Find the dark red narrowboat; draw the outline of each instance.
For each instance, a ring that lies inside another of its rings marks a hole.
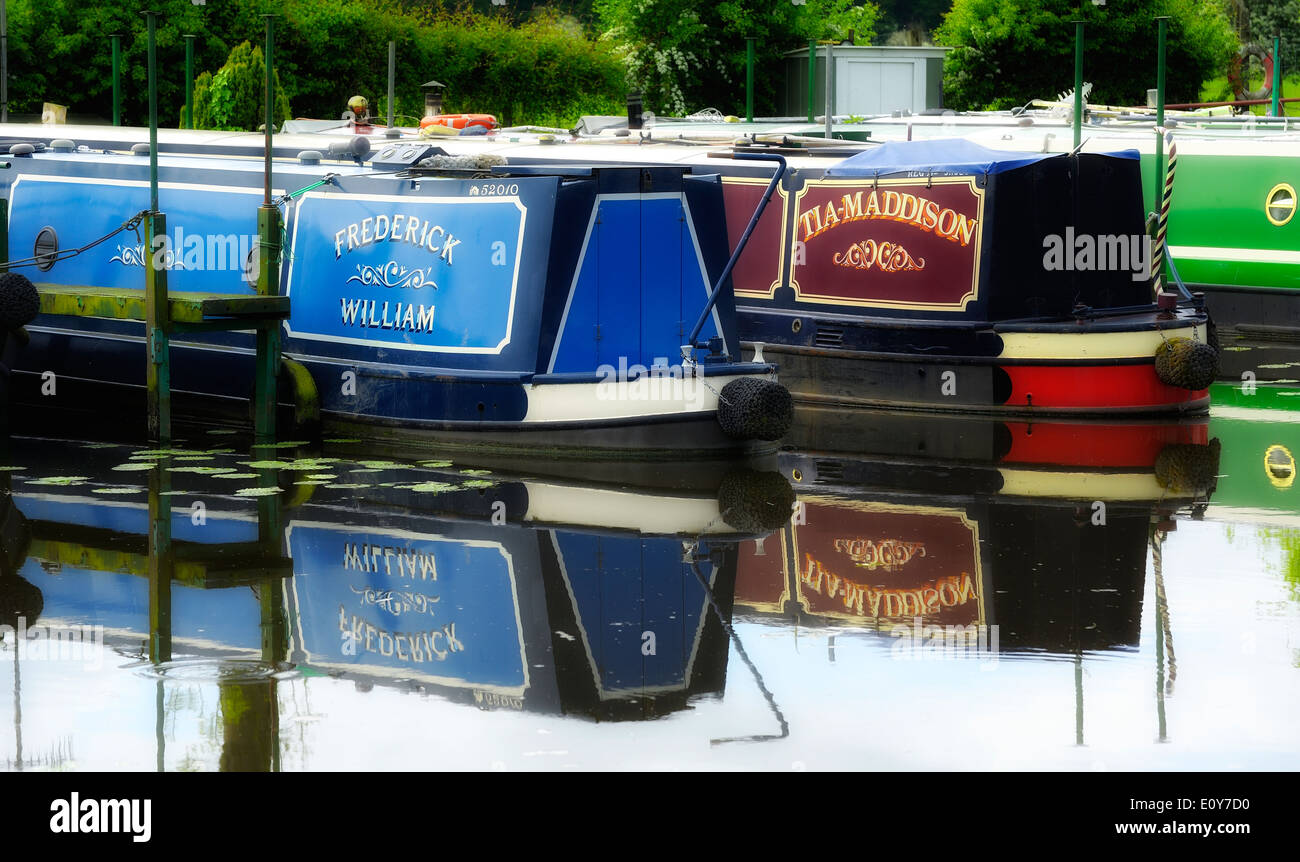
[[[782,380],[801,401],[1005,413],[1123,414],[1204,412],[1218,361],[1210,320],[1199,297],[1160,287],[1152,275],[1155,252],[1144,215],[1138,152],[1051,154],[1003,153],[958,139],[887,143],[819,169],[809,158],[792,165],[733,273],[741,337],[755,354],[779,365]],[[734,245],[765,184],[758,177],[727,176],[728,228]]]

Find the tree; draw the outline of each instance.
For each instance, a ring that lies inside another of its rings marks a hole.
[[[746,37],[755,37],[756,55],[755,97],[757,113],[772,113],[783,74],[783,53],[807,45],[809,40],[829,39],[868,44],[874,36],[879,7],[868,0],[806,0],[799,4],[769,0],[727,0],[704,4],[691,0],[595,0],[604,33],[601,38],[612,44],[624,63],[628,85],[642,93],[647,107],[661,114],[680,116],[708,107],[739,114],[745,98]]]
[[[1081,17],[1085,22],[1084,79],[1092,83],[1091,101],[1112,104],[1144,104],[1146,90],[1155,85],[1157,45],[1155,15],[1170,16],[1167,51],[1167,99],[1173,103],[1197,99],[1202,81],[1222,71],[1237,48],[1237,38],[1222,6],[1214,0],[1111,0],[1104,6],[1058,0],[957,0],[935,34],[937,43],[954,47],[945,61],[945,104],[958,109],[1001,109],[1026,103],[1034,98],[1051,98],[1073,85],[1074,26],[1070,22]]]
[[[266,66],[262,49],[246,41],[233,48],[226,62],[214,75],[205,71],[196,79],[194,94],[194,127],[205,129],[254,131],[265,122],[265,94]],[[276,72],[273,123],[277,129],[290,115],[289,104]]]

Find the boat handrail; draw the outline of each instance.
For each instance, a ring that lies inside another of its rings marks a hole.
[[[778,161],[778,166],[745,230],[741,236],[727,263],[713,288],[707,301],[682,348],[683,360],[691,360],[694,350],[708,347],[697,342],[699,335],[717,303],[721,292],[766,207],[787,169],[786,159],[778,153],[733,153],[732,158],[737,160]]]

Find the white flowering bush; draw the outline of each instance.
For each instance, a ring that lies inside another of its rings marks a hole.
[[[868,0],[808,0],[799,6],[786,0],[724,0],[702,3],[697,0],[595,0],[604,32],[601,38],[609,42],[623,63],[629,88],[641,91],[646,107],[661,115],[684,116],[708,106],[741,114],[745,96],[746,36],[756,38],[756,111],[771,112],[783,70],[780,65],[783,52],[808,45],[809,39],[852,39],[859,44],[867,44],[874,35],[880,8]]]

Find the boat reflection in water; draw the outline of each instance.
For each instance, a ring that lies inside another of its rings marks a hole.
[[[216,683],[220,692],[220,769],[263,770],[280,768],[279,684],[285,679],[325,675],[352,680],[359,692],[382,686],[496,710],[524,710],[608,720],[651,718],[685,708],[694,697],[724,690],[738,542],[780,528],[794,501],[789,484],[775,472],[732,465],[726,472],[695,471],[695,487],[652,487],[658,471],[642,487],[502,476],[441,461],[418,465],[324,457],[291,458],[282,451],[252,458],[218,450],[133,450],[94,444],[77,450],[79,477],[39,478],[50,443],[17,441],[8,462],[25,465],[4,497],[4,621],[61,629],[102,625],[104,642],[157,684],[157,767],[176,768],[166,754],[169,705],[185,685]]]
[[[499,751],[529,769],[538,733],[555,733],[552,750],[603,768],[633,762],[779,766],[808,757],[855,769],[880,755],[827,749],[817,721],[838,709],[885,732],[921,732],[907,686],[926,681],[921,697],[964,701],[972,685],[993,711],[1025,681],[1073,662],[1078,742],[1083,742],[1084,658],[1120,652],[1145,663],[1154,642],[1160,739],[1166,739],[1163,701],[1178,672],[1160,548],[1178,518],[1203,513],[1221,470],[1211,420],[1164,424],[1012,423],[986,418],[800,408],[794,450],[748,468],[672,473],[660,465],[619,481],[616,464],[570,466],[584,478],[486,471],[444,461],[401,463],[332,448],[324,456],[274,449],[249,456],[207,449],[139,451],[85,444],[14,440],[2,532],[4,613],[57,627],[100,624],[118,665],[72,689],[108,688],[123,706],[93,709],[72,732],[97,764],[120,739],[162,769],[338,768],[371,761],[418,768],[446,761],[484,768]],[[15,654],[14,694],[39,742],[22,754],[22,712],[15,710],[16,763],[47,753],[54,726],[46,669]],[[886,653],[931,655],[1007,660],[1005,675],[968,674],[975,664],[935,664],[908,683]],[[809,632],[820,635],[854,680],[839,700],[823,700],[835,669],[786,645]],[[604,722],[669,716],[673,721],[598,732],[557,715]],[[375,752],[374,720],[390,730],[402,753]],[[1014,734],[1038,727],[1045,715],[1028,710]],[[130,687],[153,687],[146,715]],[[697,744],[776,738],[765,746]],[[1154,628],[1140,644],[1144,600]],[[1155,588],[1144,594],[1149,547]],[[1194,599],[1180,580],[1175,598]]]
[[[1138,647],[1147,550],[1159,546],[1180,508],[1200,515],[1214,487],[1220,444],[1208,437],[1208,420],[1170,424],[1021,423],[972,418],[940,418],[881,412],[800,409],[795,435],[805,454],[784,453],[780,465],[799,495],[796,516],[778,536],[745,545],[738,572],[737,615],[891,639],[892,650],[933,650],[995,658],[999,652],[1036,651],[1065,654]],[[1157,564],[1157,599],[1163,603],[1162,573]]]

